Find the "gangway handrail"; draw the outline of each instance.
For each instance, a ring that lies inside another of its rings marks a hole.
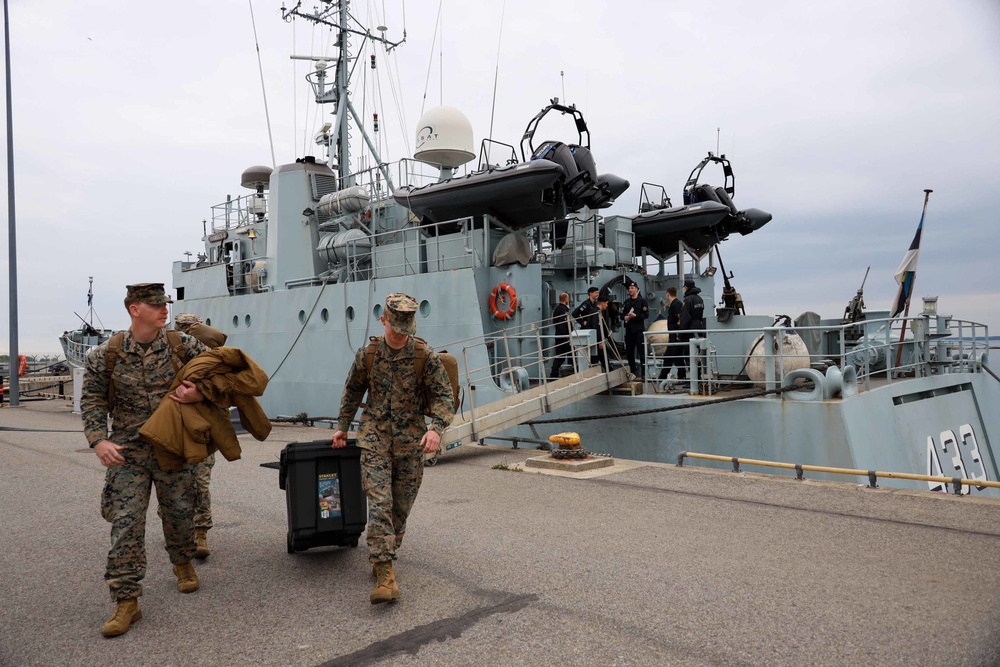
[[[869,488],[877,488],[877,477],[944,483],[946,489],[950,483],[955,487],[954,495],[962,495],[962,486],[984,488],[1000,488],[1000,482],[956,477],[937,476],[898,472],[890,472],[833,467],[770,461],[683,451],[678,454],[677,467],[683,467],[684,458],[691,458],[733,463],[733,472],[741,472],[740,465],[753,465],[789,469],[795,469],[797,480],[804,480],[804,471],[869,477]]]

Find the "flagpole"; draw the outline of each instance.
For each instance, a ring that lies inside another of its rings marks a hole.
[[[906,299],[903,316],[903,323],[901,327],[901,332],[895,363],[895,368],[898,368],[901,362],[901,359],[903,347],[902,346],[906,330],[906,319],[908,316],[911,298],[914,291],[916,273],[914,270],[910,287],[909,294]],[[926,210],[929,200],[929,194],[934,191],[931,189],[924,189],[925,197],[921,219],[921,228],[926,216]]]

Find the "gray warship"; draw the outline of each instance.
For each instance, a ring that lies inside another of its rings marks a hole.
[[[71,367],[80,369],[84,367],[87,352],[110,338],[114,331],[104,327],[94,309],[92,284],[94,278],[89,276],[89,283],[87,299],[88,309],[86,317],[75,313],[81,324],[77,329],[66,331],[58,338],[66,360]],[[93,325],[96,316],[98,321],[98,326]]]
[[[437,349],[455,354],[461,370],[462,410],[446,440],[451,446],[488,439],[533,446],[562,431],[577,431],[588,449],[630,459],[671,462],[684,452],[809,465],[995,482],[1000,474],[990,443],[1000,432],[1000,383],[989,373],[987,327],[946,313],[946,300],[925,299],[918,314],[864,311],[860,292],[841,318],[804,313],[795,318],[748,314],[722,263],[721,248],[746,234],[765,233],[772,214],[735,206],[735,174],[727,157],[710,153],[695,166],[683,187],[683,202],[675,207],[663,186],[644,183],[635,215],[603,215],[630,184],[623,166],[599,172],[583,113],[555,98],[529,120],[518,146],[485,139],[476,152],[471,124],[458,110],[444,106],[428,110],[417,123],[415,155],[391,162],[382,156],[351,99],[352,37],[395,49],[399,44],[354,23],[345,0],[325,0],[312,12],[283,8],[284,18],[298,17],[336,28],[336,57],[315,60],[307,81],[332,119],[316,137],[319,154],[276,167],[250,166],[239,178],[247,192],[216,205],[202,229],[204,252],[173,264],[174,311],[196,313],[256,359],[272,378],[261,404],[272,418],[297,416],[314,420],[336,416],[346,375],[357,350],[382,331],[379,319],[385,295],[401,290],[418,298],[418,333]],[[594,285],[611,300],[606,319],[608,372],[589,364],[595,333],[574,327],[567,377],[547,378],[555,346],[553,309],[564,290],[577,305]],[[687,344],[689,378],[666,373],[663,325],[653,321],[669,286],[680,287],[691,278],[706,298],[707,330]],[[651,308],[642,378],[633,377],[622,359],[620,305],[628,282],[636,282]],[[535,137],[540,120],[550,114],[572,120],[574,137]],[[953,490],[939,481],[879,477],[879,484],[940,491]],[[365,161],[351,153],[350,132],[361,136]],[[723,183],[704,182],[705,166],[722,169]],[[998,489],[965,484],[965,493],[997,495]]]

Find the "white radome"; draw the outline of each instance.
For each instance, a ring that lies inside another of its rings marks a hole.
[[[473,149],[473,132],[471,123],[464,113],[456,108],[448,106],[440,106],[427,110],[418,121],[414,157],[421,161],[447,168],[454,168],[466,163],[475,158],[476,154]]]

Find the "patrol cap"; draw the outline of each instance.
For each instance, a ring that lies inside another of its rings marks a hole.
[[[169,303],[173,303],[173,301],[165,292],[163,283],[141,283],[126,286],[127,292],[124,302],[127,307],[133,303],[142,302],[152,305],[161,305]]]
[[[385,315],[390,328],[398,334],[411,336],[416,334],[415,314],[418,307],[417,301],[412,297],[403,293],[392,293],[386,296],[385,307]]]
[[[198,315],[189,313],[183,313],[175,316],[174,319],[174,324],[179,327],[188,327],[204,323],[203,319]]]
[[[693,288],[697,285],[696,284],[694,280],[690,278],[689,278],[684,281],[684,289]]]

